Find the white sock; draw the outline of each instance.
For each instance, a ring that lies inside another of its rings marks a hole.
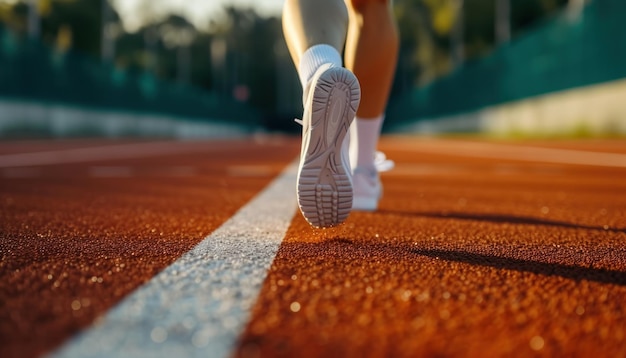
[[[334,67],[341,67],[343,64],[341,54],[332,46],[324,44],[315,45],[306,50],[302,56],[298,68],[298,72],[303,88],[305,88],[319,67],[324,64],[329,63]]]
[[[350,161],[353,169],[357,167],[369,170],[375,170],[374,160],[380,134],[380,133],[384,119],[384,115],[377,116],[379,117],[369,119],[365,119],[357,117],[351,127],[350,154]]]

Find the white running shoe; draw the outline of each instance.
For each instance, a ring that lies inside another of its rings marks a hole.
[[[378,207],[378,203],[382,196],[383,192],[382,184],[380,180],[379,173],[391,170],[396,165],[393,161],[386,159],[385,155],[381,152],[377,152],[374,165],[375,169],[369,169],[357,167],[353,169],[353,210],[364,211],[375,211]]]
[[[314,75],[305,93],[306,98],[302,123],[303,129],[301,154],[297,182],[298,204],[304,217],[312,226],[321,228],[335,226],[345,221],[351,210],[353,197],[350,167],[347,148],[343,146],[344,139],[355,116],[360,100],[360,86],[354,74],[345,68],[322,65]]]

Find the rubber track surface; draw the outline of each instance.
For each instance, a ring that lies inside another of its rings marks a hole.
[[[147,158],[35,167],[0,169],[0,250],[2,257],[0,264],[0,357],[31,357],[46,352],[88,325],[122,298],[167,266],[218,227],[261,190],[295,157],[298,150],[295,145],[276,142],[244,142],[172,143],[168,145],[194,145],[198,148],[188,153]],[[87,147],[82,141],[29,143],[39,151]],[[14,147],[23,147],[23,143],[2,143],[2,153],[15,153]],[[102,142],[88,146],[117,145],[121,143]]]
[[[626,356],[626,168],[564,164],[476,158],[419,150],[442,145],[463,148],[462,141],[397,137],[384,139],[380,148],[397,163],[395,170],[384,175],[385,195],[378,213],[353,213],[342,227],[323,230],[312,230],[300,215],[296,215],[267,277],[249,322],[233,354],[240,357],[453,356]],[[300,151],[297,137],[276,142],[205,143],[208,152],[130,160],[0,170],[0,250],[0,357],[34,357],[57,346],[209,234],[267,184]],[[516,142],[505,145],[560,148],[612,153],[626,153],[625,141]],[[4,142],[1,153],[23,152]],[[68,144],[37,144],[42,147]]]
[[[296,356],[304,357],[385,356],[408,357],[431,356],[528,356],[538,351],[549,356],[624,356],[626,352],[626,199],[626,170],[565,165],[472,159],[420,154],[411,150],[412,146],[440,144],[395,140],[384,142],[383,146],[407,149],[387,152],[388,156],[397,160],[397,168],[384,177],[385,195],[378,213],[354,213],[343,227],[313,233],[299,217],[295,220],[279,252],[238,350],[238,356]],[[574,143],[562,143],[563,148],[578,148]],[[603,151],[602,145],[596,145],[595,151]]]

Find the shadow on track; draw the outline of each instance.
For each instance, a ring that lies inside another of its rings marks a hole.
[[[412,249],[411,253],[440,259],[496,268],[513,270],[545,275],[558,276],[575,280],[585,280],[626,286],[626,272],[605,269],[549,263],[479,254],[464,251],[452,250],[424,249]],[[448,213],[416,212],[406,212],[381,210],[377,212],[382,214],[408,216],[418,218],[454,219],[483,222],[549,226],[561,228],[592,230],[620,233],[626,233],[626,229],[586,225],[531,217],[524,217],[508,215],[478,214],[452,212]]]
[[[340,237],[333,237],[316,244],[292,243],[288,244],[282,243],[281,250],[290,251],[292,256],[296,256],[305,252],[309,254],[318,251],[320,256],[331,253],[332,256],[340,257],[348,252],[354,258],[367,255],[370,259],[372,254],[378,255],[382,254],[397,257],[401,252],[449,261],[464,263],[472,265],[525,272],[548,276],[558,276],[577,281],[588,281],[626,286],[626,271],[615,270],[544,262],[505,257],[488,254],[482,254],[459,250],[423,248],[409,248],[402,244],[394,244],[363,242],[356,241]]]
[[[466,263],[474,265],[493,267],[495,268],[513,270],[549,276],[559,276],[577,281],[584,280],[626,286],[626,272],[613,270],[590,268],[578,266],[574,266],[552,263],[544,263],[535,261],[493,256],[460,251],[416,249],[411,251],[415,254],[451,261]]]
[[[447,213],[412,212],[405,212],[385,210],[379,210],[377,213],[383,214],[430,218],[443,219],[454,219],[485,222],[498,223],[520,224],[527,225],[538,225],[559,227],[566,228],[593,230],[622,233],[626,233],[626,228],[615,228],[571,223],[567,222],[543,219],[531,217],[510,216],[504,215],[482,214],[474,214],[453,212]]]

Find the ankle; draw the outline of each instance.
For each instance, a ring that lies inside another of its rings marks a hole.
[[[302,56],[298,67],[298,71],[301,83],[304,89],[308,85],[319,67],[324,64],[329,63],[333,67],[342,67],[343,63],[340,53],[332,46],[325,44],[318,44],[320,45],[315,45],[306,50]]]
[[[375,163],[377,146],[383,121],[383,117],[382,115],[378,117],[367,119],[357,117],[356,122],[356,134],[357,138],[356,159],[356,166],[370,170],[376,170],[376,166]]]

